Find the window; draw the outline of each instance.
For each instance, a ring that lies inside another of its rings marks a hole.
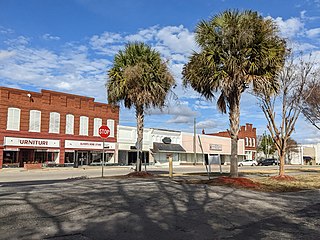
[[[252,144],[252,138],[249,138],[249,145],[251,148]]]
[[[255,138],[252,138],[252,146],[255,147]]]
[[[89,118],[85,116],[81,116],[80,119],[80,124],[79,135],[83,135],[88,136],[88,126]]]
[[[20,129],[20,114],[21,110],[17,108],[8,108],[7,123],[7,130],[12,130],[19,131]]]
[[[108,119],[107,122],[107,126],[108,126],[110,130],[110,134],[109,137],[114,137],[114,123],[115,121],[111,119]]]
[[[49,132],[50,133],[60,133],[60,114],[56,112],[51,112],[50,115]]]
[[[94,118],[94,129],[93,136],[99,136],[99,129],[102,125],[102,119],[100,118]]]
[[[245,137],[245,146],[248,146],[248,137]]]
[[[30,113],[29,127],[29,131],[34,132],[40,132],[41,126],[41,112],[37,110],[31,110]]]
[[[74,134],[74,116],[71,114],[67,114],[66,117],[66,129],[65,133],[68,134]]]

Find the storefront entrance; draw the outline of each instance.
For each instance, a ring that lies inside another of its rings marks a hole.
[[[131,165],[136,163],[137,159],[137,152],[135,151],[133,152],[128,152],[128,165]],[[149,161],[149,152],[147,152],[143,151],[142,154],[142,164],[147,163],[148,165]]]
[[[20,149],[19,159],[20,165],[21,166],[23,166],[23,163],[31,163],[35,161],[34,158],[34,150],[32,149]]]
[[[78,166],[88,165],[89,163],[89,158],[88,160],[89,152],[87,151],[78,151],[76,152],[77,156],[76,158],[77,160]]]

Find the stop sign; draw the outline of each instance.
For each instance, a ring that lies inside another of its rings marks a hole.
[[[99,134],[101,138],[108,138],[108,137],[110,134],[110,130],[108,126],[101,126],[99,129]]]

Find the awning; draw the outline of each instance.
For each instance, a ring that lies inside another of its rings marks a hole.
[[[160,152],[177,153],[184,153],[186,152],[184,148],[179,144],[173,144],[157,143],[153,143],[153,147],[152,152]]]

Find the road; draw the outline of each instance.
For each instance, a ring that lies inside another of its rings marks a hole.
[[[96,167],[86,166],[84,167],[74,168],[70,167],[60,168],[48,168],[36,170],[25,170],[20,168],[4,169],[0,169],[0,183],[13,182],[18,182],[38,180],[57,180],[77,178],[92,178],[101,177],[101,167],[95,166]],[[104,176],[109,176],[124,175],[129,173],[133,171],[132,167],[124,166],[109,166],[104,168]],[[206,170],[203,165],[192,166],[194,165],[181,165],[179,166],[174,166],[174,173],[178,174],[185,173],[205,172]],[[253,167],[249,166],[238,167],[240,173],[247,170],[267,170],[278,169],[278,166],[257,166]],[[147,170],[153,173],[168,173],[168,167],[163,167],[147,166]],[[287,165],[285,169],[303,169],[311,167],[309,166],[305,166]],[[222,172],[229,172],[230,166],[222,166]],[[212,172],[219,172],[219,166],[212,166]],[[320,170],[320,166],[312,166],[312,167]]]
[[[88,179],[51,180],[42,181],[2,183],[0,189],[0,239],[18,239],[85,240],[98,239],[119,240],[138,239],[142,240],[173,239],[178,240],[195,239],[199,240],[208,239],[319,239],[320,233],[320,191],[308,191],[289,193],[267,193],[236,189],[227,187],[193,184],[180,184],[165,178],[140,179],[114,178],[92,178]]]

